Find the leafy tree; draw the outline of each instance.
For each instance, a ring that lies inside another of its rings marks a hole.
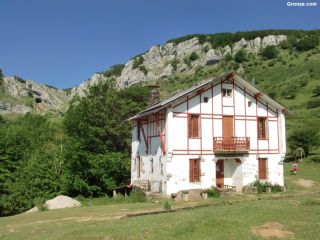
[[[129,167],[130,165],[129,154],[131,146],[131,125],[125,120],[146,107],[148,92],[145,87],[137,86],[128,88],[121,90],[117,90],[114,79],[97,85],[90,88],[86,96],[77,100],[70,107],[65,117],[65,125],[66,131],[70,138],[66,156],[67,161],[66,164],[69,172],[64,179],[64,191],[68,192],[72,195],[97,196],[109,193],[115,186],[124,184],[129,177]]]
[[[226,54],[224,59],[226,59],[224,60],[228,62],[232,60],[233,60],[233,58],[231,54],[229,53]]]
[[[265,59],[272,59],[277,57],[279,52],[278,51],[276,47],[274,46],[266,46],[268,47],[264,48],[261,54]]]
[[[306,37],[297,42],[295,45],[297,49],[297,50],[302,51],[306,51],[315,48],[319,43],[319,37],[317,36],[309,36],[311,37]]]
[[[246,50],[242,48],[243,49],[241,49],[234,55],[234,59],[237,63],[241,63],[247,61],[248,57],[247,55],[247,51]]]
[[[307,155],[309,154],[309,150],[315,147],[319,144],[319,131],[318,133],[315,129],[309,128],[298,128],[289,136],[288,141],[289,148],[293,151],[295,151],[298,147],[302,147]]]
[[[283,41],[279,44],[280,48],[285,49],[291,49],[292,47],[292,45],[290,41],[289,40],[285,40]]]

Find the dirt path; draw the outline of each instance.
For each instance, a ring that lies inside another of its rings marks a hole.
[[[292,182],[294,182],[294,183],[302,187],[309,188],[313,187],[315,183],[315,182],[311,180],[302,179],[298,179]]]
[[[251,229],[252,234],[266,239],[273,238],[291,238],[294,236],[293,232],[289,231],[285,229],[284,225],[281,224],[277,222],[267,222],[267,223],[257,226],[253,226]]]

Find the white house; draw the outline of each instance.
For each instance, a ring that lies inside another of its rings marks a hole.
[[[286,151],[284,107],[249,83],[234,73],[219,77],[207,80],[197,86],[191,88],[161,102],[154,104],[130,119],[133,123],[132,134],[131,181],[133,185],[148,181],[152,191],[168,195],[182,190],[199,189],[205,189],[213,186],[222,187],[227,184],[240,188],[253,182],[258,179],[284,186],[283,163]]]

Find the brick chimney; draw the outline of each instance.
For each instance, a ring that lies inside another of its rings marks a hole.
[[[156,104],[159,102],[160,102],[160,86],[155,84],[151,84],[147,86],[149,89],[149,103],[148,101],[149,106]]]

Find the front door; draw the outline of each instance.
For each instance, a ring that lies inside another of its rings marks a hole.
[[[224,160],[221,160],[221,159],[216,162],[216,186],[220,188],[223,188],[224,184]]]
[[[265,158],[259,158],[258,161],[259,177],[260,180],[264,180],[267,179],[267,159]]]

